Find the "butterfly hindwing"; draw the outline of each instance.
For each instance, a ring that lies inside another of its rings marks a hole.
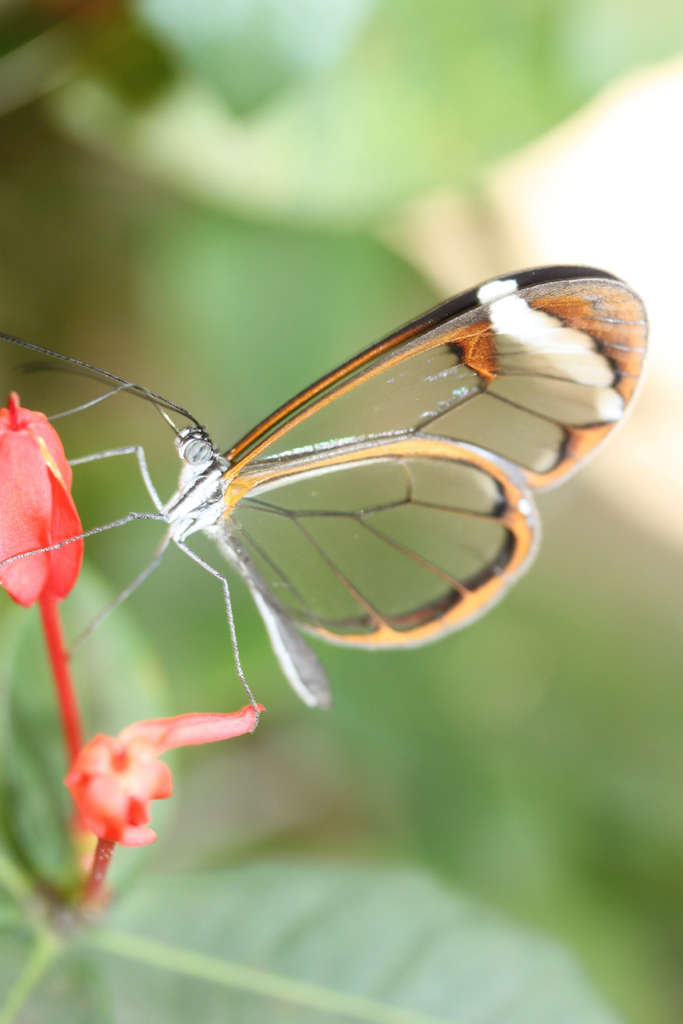
[[[419,644],[464,624],[499,596],[524,567],[533,553],[535,516],[522,476],[512,467],[478,449],[435,438],[413,437],[345,448],[315,460],[292,456],[267,467],[254,463],[240,478],[240,496],[225,523],[225,535],[246,553],[282,611],[305,629],[332,641],[369,647]]]

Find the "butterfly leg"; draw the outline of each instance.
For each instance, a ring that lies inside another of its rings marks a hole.
[[[257,704],[243,672],[239,652],[236,631],[229,587],[227,579],[180,540],[174,537],[174,541],[178,547],[204,569],[221,582],[223,590],[233,652],[237,675],[245,690],[253,707],[257,710]],[[258,711],[254,729],[258,722]]]
[[[284,610],[273,597],[265,581],[243,547],[234,536],[220,531],[216,537],[219,548],[230,564],[234,566],[246,582],[263,620],[276,657],[287,680],[299,697],[310,707],[329,709],[333,702],[331,688],[324,669],[317,656],[305,641]]]
[[[23,558],[33,555],[57,550],[79,540],[125,525],[130,522],[141,520],[148,520],[162,522],[167,522],[164,515],[153,513],[137,513],[133,512],[120,519],[84,532],[52,545],[16,554],[0,561],[0,568]]]
[[[163,504],[153,484],[146,460],[143,448],[137,445],[108,450],[68,461],[72,467],[99,460],[120,455],[132,454],[136,455],[144,484],[155,506],[160,513],[163,509]]]
[[[170,534],[166,534],[151,563],[113,600],[99,613],[71,645],[69,652],[71,657],[112,612],[124,602],[151,574],[161,562],[170,542]]]

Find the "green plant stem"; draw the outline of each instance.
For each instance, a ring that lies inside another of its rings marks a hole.
[[[83,745],[83,732],[75,688],[71,674],[68,654],[64,638],[57,600],[48,589],[40,598],[40,607],[47,648],[56,689],[57,697],[70,764],[75,760]]]
[[[141,936],[108,929],[88,933],[89,942],[110,953],[183,975],[268,998],[371,1024],[453,1024],[453,1021],[329,988],[321,985],[298,980],[201,953],[172,946]]]
[[[56,936],[51,932],[45,930],[39,932],[28,960],[22,972],[14,985],[9,992],[3,1006],[0,1010],[0,1024],[11,1024],[23,1006],[44,973],[59,951],[60,943]]]

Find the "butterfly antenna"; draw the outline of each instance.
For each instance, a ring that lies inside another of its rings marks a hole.
[[[64,418],[92,407],[110,397],[130,387],[130,384],[122,384],[115,388],[111,389],[100,396],[88,402],[73,408],[47,417],[49,422]]]
[[[125,382],[90,401],[68,410],[46,417],[51,422],[85,410],[124,390],[138,387],[130,382]],[[58,372],[67,372],[87,376],[92,378],[92,374],[83,374],[83,371],[67,366],[56,366],[46,363],[30,363],[17,367],[18,373],[28,373],[45,371]],[[133,395],[150,401],[178,437],[180,431],[169,415],[164,411],[159,402],[146,395],[137,393],[134,390]]]
[[[186,409],[141,385],[134,383],[84,361],[65,355],[5,333],[0,331],[0,339],[35,352],[52,357],[69,365],[70,372],[81,373],[85,376],[90,376],[94,375],[115,381],[126,388],[132,394],[175,411],[184,416],[197,426],[201,428],[199,421]],[[35,367],[35,370],[24,367],[23,372],[35,372],[47,369],[58,369],[47,364],[28,364]]]
[[[155,407],[159,413],[172,429],[176,435],[176,436],[180,436],[180,431],[166,411],[158,404],[154,403]]]

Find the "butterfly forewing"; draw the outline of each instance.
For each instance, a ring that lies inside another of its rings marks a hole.
[[[603,439],[613,425],[622,418],[642,368],[647,328],[642,302],[624,283],[593,271],[589,277],[566,280],[550,280],[519,287],[513,277],[481,286],[468,307],[453,315],[426,317],[382,342],[314,386],[276,415],[237,445],[228,456],[238,459],[276,459],[293,450],[302,454],[349,443],[370,442],[379,437],[421,434],[469,442],[520,465],[532,487],[556,483]]]

